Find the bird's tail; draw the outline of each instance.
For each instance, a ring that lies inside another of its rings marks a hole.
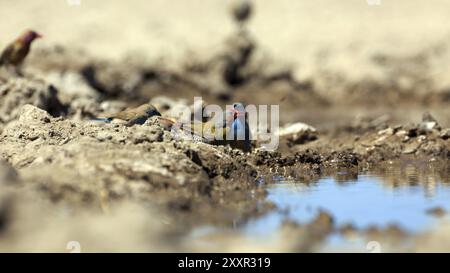
[[[95,118],[91,120],[96,121],[97,121],[109,123],[112,122],[113,118]]]
[[[159,124],[165,129],[167,130],[171,130],[176,124],[176,121],[173,119],[161,117],[158,117]]]
[[[197,142],[204,142],[208,143],[215,139],[215,137],[214,133],[209,131],[211,129],[204,123],[177,123],[173,125],[173,128],[177,131],[183,133],[183,135],[191,137],[191,139]]]

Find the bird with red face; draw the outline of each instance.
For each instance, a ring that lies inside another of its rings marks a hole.
[[[234,103],[231,108],[226,111],[224,120],[225,126],[227,129],[227,134],[224,140],[224,144],[244,151],[245,152],[250,152],[252,148],[251,139],[251,134],[244,105],[241,103]],[[218,144],[223,144],[223,142],[219,141]]]
[[[245,152],[250,152],[252,148],[250,128],[246,119],[246,112],[242,103],[234,103],[231,108],[227,109],[223,114],[223,121],[219,122],[215,119],[205,122],[200,122],[189,124],[174,124],[175,133],[179,128],[180,130],[193,135],[193,139],[215,145],[228,145],[233,148],[239,149]]]
[[[0,66],[10,65],[16,68],[20,67],[24,60],[27,56],[29,54],[32,42],[37,39],[43,36],[32,30],[27,30],[13,42],[6,47],[3,51],[0,56]]]

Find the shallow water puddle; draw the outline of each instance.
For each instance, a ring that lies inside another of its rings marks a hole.
[[[398,230],[404,231],[408,234],[417,235],[431,228],[441,219],[427,212],[431,209],[439,208],[450,212],[450,168],[446,163],[431,165],[425,162],[416,161],[412,162],[406,161],[396,165],[389,164],[369,173],[357,174],[342,172],[306,183],[283,178],[279,175],[270,175],[270,181],[262,178],[258,180],[261,186],[267,188],[268,193],[267,200],[275,204],[276,208],[265,215],[248,222],[233,224],[232,231],[238,233],[250,242],[249,244],[259,251],[267,250],[272,251],[278,251],[277,242],[283,241],[287,239],[279,236],[286,221],[294,222],[300,224],[310,225],[322,210],[333,217],[334,230],[329,234],[316,250],[322,252],[345,251],[370,252],[377,249],[378,241],[372,241],[373,235],[364,236],[364,231],[383,230],[390,230],[392,235],[402,240],[402,245],[406,247],[411,243],[410,238],[398,237]],[[215,234],[220,234],[227,231],[212,227],[200,230],[196,235]],[[352,236],[344,235],[340,232],[341,228],[351,226],[358,232]],[[389,241],[382,240],[383,251],[389,251]],[[205,242],[214,244],[215,240],[208,240]]]
[[[278,209],[255,221],[250,222],[245,228],[246,232],[262,234],[276,230],[284,220],[289,219],[301,223],[308,223],[317,215],[320,210],[324,210],[333,216],[336,226],[352,223],[358,229],[372,226],[385,227],[391,224],[396,224],[409,232],[420,232],[436,222],[436,218],[425,212],[432,208],[439,207],[450,210],[450,186],[440,183],[417,183],[417,185],[406,185],[395,187],[390,183],[386,183],[382,176],[370,175],[359,175],[355,181],[339,182],[332,177],[326,177],[310,185],[288,181],[284,181],[268,186],[268,199],[277,205]]]

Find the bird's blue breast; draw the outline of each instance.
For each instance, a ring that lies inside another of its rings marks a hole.
[[[245,138],[245,125],[238,119],[237,119],[232,123],[232,127],[234,138],[235,139],[240,140],[244,140]]]
[[[143,116],[136,118],[134,121],[135,124],[142,125],[146,122],[147,118],[147,116]]]

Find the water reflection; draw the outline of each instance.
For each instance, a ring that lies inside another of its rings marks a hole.
[[[389,163],[372,171],[361,174],[343,171],[308,183],[296,183],[293,178],[283,180],[278,176],[268,184],[268,200],[274,203],[279,209],[261,218],[246,225],[245,230],[250,234],[268,234],[279,228],[281,223],[287,219],[302,223],[308,223],[321,211],[327,211],[333,216],[337,227],[352,224],[359,229],[365,229],[375,226],[382,228],[397,225],[409,232],[420,232],[431,226],[437,219],[425,212],[431,208],[440,207],[446,210],[450,209],[449,167],[445,164],[432,164],[420,161],[408,161],[410,162]]]
[[[194,243],[202,242],[214,250],[227,248],[232,242],[241,252],[243,247],[252,251],[325,252],[345,251],[356,252],[373,252],[372,244],[379,244],[382,252],[403,250],[414,251],[416,236],[436,225],[441,218],[436,217],[450,210],[450,198],[449,167],[447,163],[420,161],[402,161],[396,163],[390,162],[369,171],[340,170],[323,177],[314,175],[313,179],[299,170],[283,170],[282,174],[268,175],[261,177],[257,182],[268,191],[267,199],[276,205],[276,209],[256,219],[249,221],[233,221],[233,225],[226,229],[214,227],[204,229],[193,237]],[[300,177],[290,176],[286,177],[286,173],[293,174],[299,173]]]
[[[424,195],[431,198],[436,194],[439,189],[439,186],[450,186],[450,167],[447,162],[434,163],[430,163],[426,161],[419,161],[405,161],[398,163],[388,164],[384,167],[381,167],[371,172],[375,175],[380,176],[385,187],[394,188],[422,187],[424,191]]]

